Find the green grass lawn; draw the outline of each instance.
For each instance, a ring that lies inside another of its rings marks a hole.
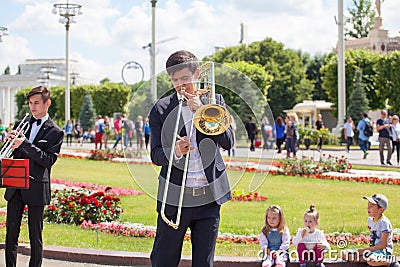
[[[226,232],[240,234],[258,234],[263,224],[265,209],[272,204],[277,204],[283,207],[290,230],[293,236],[299,227],[304,226],[302,221],[304,212],[312,202],[320,212],[320,226],[326,233],[347,231],[356,234],[367,231],[367,201],[362,199],[362,196],[377,193],[383,193],[389,198],[389,207],[385,215],[391,219],[394,228],[400,228],[400,202],[396,201],[399,190],[398,186],[322,180],[287,176],[275,176],[269,175],[265,177],[258,174],[255,178],[253,173],[229,172],[229,177],[236,188],[242,188],[246,191],[252,179],[266,179],[257,191],[269,199],[265,202],[228,202],[222,206],[220,232]],[[99,184],[144,190],[148,194],[137,196],[129,196],[121,197],[122,206],[125,210],[121,217],[121,222],[131,222],[142,223],[146,225],[156,225],[156,202],[154,198],[157,186],[157,178],[158,168],[150,165],[132,165],[128,168],[126,164],[74,159],[60,158],[55,165],[52,172],[52,178],[95,183]],[[49,245],[54,245],[127,251],[150,252],[153,240],[148,238],[135,238],[119,237],[106,234],[87,231],[74,226],[45,224],[44,233],[44,244]],[[217,245],[216,255],[257,256],[258,245],[222,243]],[[26,225],[21,232],[20,242],[29,243]],[[185,242],[183,254],[190,254],[191,247],[189,242]],[[6,231],[3,227],[0,231],[0,239],[4,240]],[[1,197],[0,206],[6,206],[5,202]],[[131,178],[130,171],[135,178]],[[3,215],[0,220],[5,220]]]

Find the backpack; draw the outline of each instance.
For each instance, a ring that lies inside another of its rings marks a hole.
[[[373,127],[371,121],[365,121],[364,119],[365,124],[364,135],[368,137],[371,137],[373,134]]]

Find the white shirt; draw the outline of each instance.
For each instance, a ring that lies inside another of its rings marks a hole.
[[[307,234],[303,237],[301,236],[304,228],[299,228],[297,233],[295,237],[293,238],[292,243],[297,247],[299,243],[304,243],[308,249],[312,249],[313,246],[314,248],[315,243],[321,243],[326,246],[326,250],[329,250],[330,246],[326,239],[323,231],[319,229],[315,228],[313,233],[309,233]],[[309,248],[308,244],[311,244],[310,248]]]
[[[204,168],[202,162],[200,153],[197,145],[196,138],[196,129],[193,125],[193,130],[191,136],[189,135],[192,122],[193,113],[188,106],[182,106],[182,115],[185,125],[186,132],[191,138],[191,147],[189,161],[188,166],[188,170],[186,182],[186,187],[192,187],[196,188],[204,186],[208,184],[208,181],[205,175]]]
[[[353,123],[346,122],[344,125],[344,127],[346,134],[347,137],[353,137],[354,135],[353,127]]]
[[[392,135],[393,141],[398,141],[398,140],[400,137],[400,124],[398,121],[396,124],[392,124]]]
[[[44,122],[48,120],[49,116],[47,113],[44,117],[40,118],[33,117],[36,119],[41,119],[41,124],[39,125],[37,125],[37,122],[35,122],[30,126],[32,127],[31,130],[29,138],[29,141],[32,143],[34,140],[37,134],[41,127],[44,123]]]
[[[382,242],[382,234],[384,233],[388,233],[388,243],[386,248],[387,252],[393,253],[393,244],[392,237],[393,233],[392,226],[390,221],[386,216],[382,215],[380,219],[378,221],[374,222],[371,216],[368,219],[368,227],[370,230],[370,239],[374,239],[374,245],[377,245]]]

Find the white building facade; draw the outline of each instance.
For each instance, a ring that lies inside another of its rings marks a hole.
[[[65,59],[27,59],[25,62],[19,65],[19,73],[12,75],[5,75],[7,74],[0,75],[0,118],[3,124],[7,126],[16,120],[21,119],[16,117],[18,110],[15,99],[16,93],[21,89],[27,87],[34,87],[42,84],[50,88],[53,86],[65,86],[66,80],[66,68]],[[70,79],[71,85],[80,85],[84,83],[82,78],[78,74],[78,62],[75,60],[70,60]]]

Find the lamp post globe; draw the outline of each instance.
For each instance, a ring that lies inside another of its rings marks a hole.
[[[123,67],[121,73],[122,79],[125,85],[133,85],[135,82],[133,79],[129,80],[127,78],[127,71],[130,70],[134,70],[132,71],[138,70],[139,72],[136,76],[135,74],[135,78],[140,78],[136,82],[140,82],[143,81],[144,77],[144,71],[142,65],[135,61],[128,61]]]

